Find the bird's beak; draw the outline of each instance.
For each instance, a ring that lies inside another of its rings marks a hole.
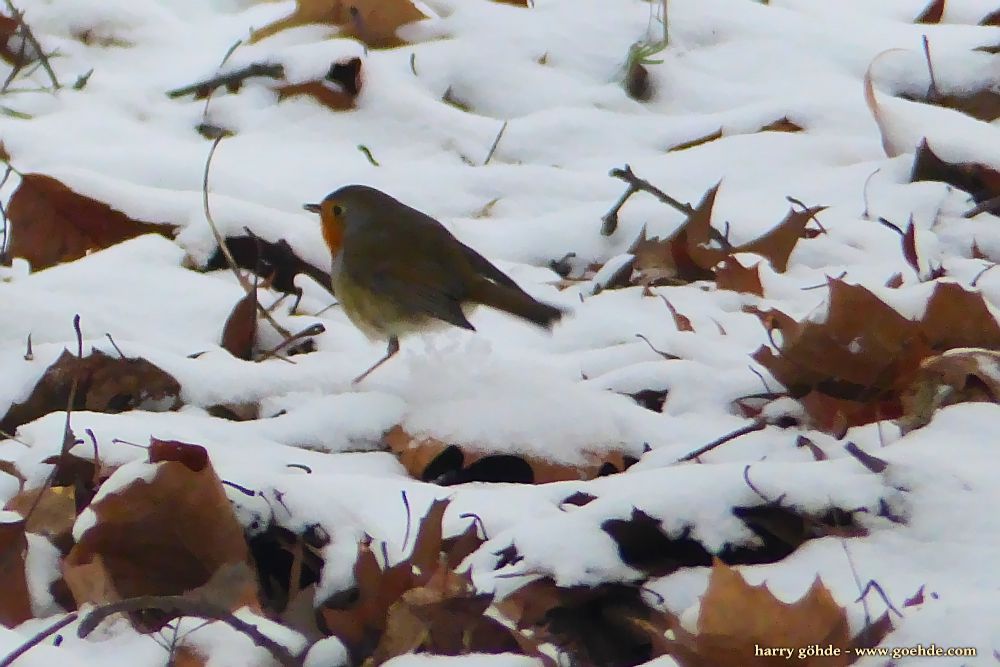
[[[320,213],[321,208],[319,204],[311,203],[303,204],[303,209],[312,213],[316,213],[316,214]]]

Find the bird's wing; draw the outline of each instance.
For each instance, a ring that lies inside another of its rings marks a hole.
[[[461,248],[462,253],[476,273],[496,283],[516,290],[523,293],[523,291],[516,282],[472,248],[456,240]]]
[[[371,262],[363,269],[366,274],[362,279],[375,295],[391,301],[396,312],[408,318],[432,317],[465,329],[474,330],[473,325],[467,320],[461,306],[466,296],[466,288],[457,274],[438,265],[423,261],[411,261],[405,263],[386,261]]]

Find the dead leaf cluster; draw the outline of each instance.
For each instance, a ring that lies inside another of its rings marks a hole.
[[[1000,326],[981,294],[969,291],[954,282],[936,282],[920,320],[907,319],[864,287],[830,279],[826,319],[797,321],[778,310],[761,311],[753,309],[770,333],[780,333],[781,341],[772,346],[762,346],[753,355],[805,408],[816,428],[837,434],[852,426],[902,417],[920,400],[904,403],[903,395],[919,395],[927,391],[913,384],[930,381],[925,373],[934,373],[934,365],[920,373],[922,363],[934,355],[957,348],[1000,349]]]
[[[718,184],[708,191],[674,234],[669,238],[648,240],[644,236],[631,249],[635,257],[635,282],[642,285],[671,284],[683,284],[699,280],[715,280],[721,288],[763,295],[758,266],[746,267],[732,256],[738,253],[753,253],[769,261],[776,271],[784,272],[793,249],[800,239],[815,236],[820,231],[807,229],[807,225],[825,207],[813,207],[800,210],[791,210],[781,222],[766,234],[740,246],[732,245],[725,234],[719,233],[711,224],[712,211],[718,190]]]

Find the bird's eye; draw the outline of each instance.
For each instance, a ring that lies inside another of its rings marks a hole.
[[[332,211],[335,216],[339,216],[343,214],[344,212],[344,207],[338,204],[333,206]]]

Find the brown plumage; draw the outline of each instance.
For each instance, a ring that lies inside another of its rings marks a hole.
[[[359,381],[398,351],[400,336],[444,324],[475,330],[465,315],[468,309],[477,305],[493,307],[549,330],[565,312],[557,307],[539,302],[522,290],[514,281],[481,255],[458,240],[438,221],[374,188],[352,184],[337,190],[317,204],[305,204],[304,209],[320,214],[323,237],[332,254],[332,286],[345,312],[354,324],[371,338],[388,340],[387,355],[355,380]]]

